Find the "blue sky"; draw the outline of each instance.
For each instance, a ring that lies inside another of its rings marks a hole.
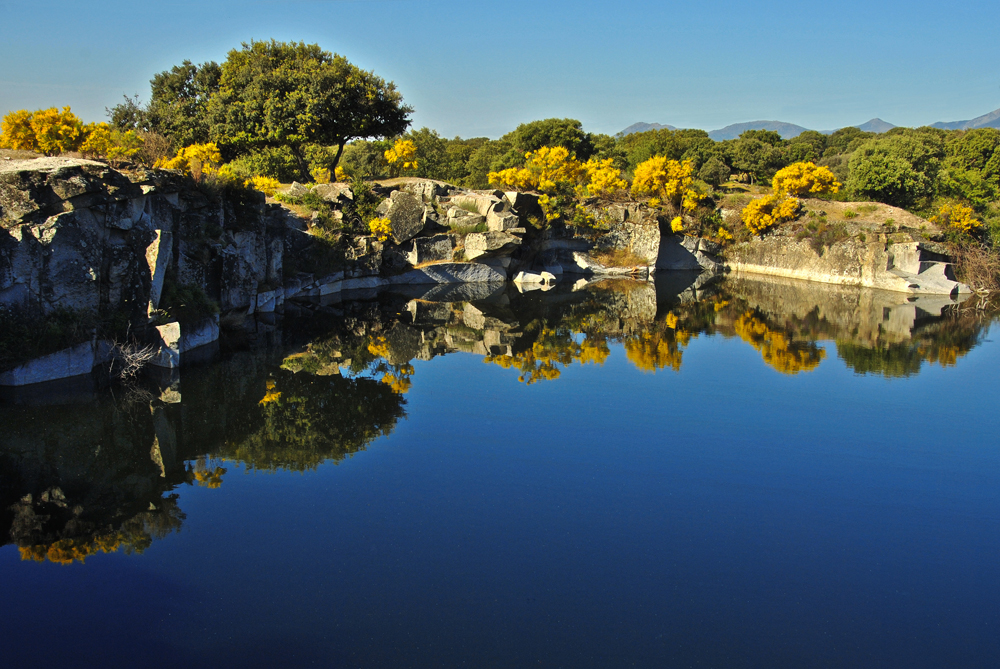
[[[614,133],[638,120],[709,129],[750,120],[781,120],[820,130],[860,123],[876,116],[901,126],[972,118],[1000,107],[1000,41],[994,36],[1000,23],[1000,2],[959,0],[950,6],[925,1],[769,2],[709,0],[698,2],[578,2],[446,0],[257,0],[124,2],[0,1],[0,112],[68,105],[87,121],[104,120],[104,110],[127,93],[147,97],[150,76],[183,61],[224,60],[227,51],[252,38],[314,42],[394,82],[414,109],[414,126],[431,126],[445,136],[499,136],[522,122],[553,116],[579,118],[588,131]]]

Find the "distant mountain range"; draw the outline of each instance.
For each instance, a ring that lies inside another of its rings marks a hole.
[[[676,130],[675,126],[656,124],[658,123],[650,123],[638,122],[626,128],[616,136],[624,136],[635,133],[639,133],[654,130],[659,130],[663,129],[670,130]]]
[[[808,129],[794,124],[777,121],[754,121],[752,122],[733,124],[717,130],[709,131],[709,137],[715,141],[720,141],[738,138],[744,132],[750,130],[765,130],[776,131],[785,139],[791,139]]]
[[[792,139],[808,129],[789,123],[777,121],[752,121],[752,122],[733,124],[717,130],[708,131],[709,137],[716,141],[738,138],[740,134],[748,130],[770,130],[778,132],[785,139]],[[970,129],[987,127],[1000,129],[1000,109],[968,121],[942,122],[932,123],[931,127],[946,129]],[[877,118],[873,118],[865,123],[853,126],[867,132],[883,133],[897,126]],[[675,130],[674,126],[646,123],[636,123],[621,131],[620,136],[651,130],[664,129]],[[834,131],[819,131],[826,135]]]
[[[980,128],[995,128],[1000,129],[1000,109],[967,121],[945,122],[938,122],[931,125],[931,127],[953,130],[955,129],[962,130]]]

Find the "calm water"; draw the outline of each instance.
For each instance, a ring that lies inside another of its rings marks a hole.
[[[998,431],[1000,345],[991,340],[989,312],[936,300],[807,284],[731,280],[703,285],[698,278],[673,274],[652,285],[621,283],[534,293],[440,290],[423,295],[361,295],[357,301],[304,306],[280,323],[231,336],[220,359],[134,389],[16,395],[0,403],[0,654],[3,664],[174,666],[770,666],[989,667],[1000,665],[1000,441]]]

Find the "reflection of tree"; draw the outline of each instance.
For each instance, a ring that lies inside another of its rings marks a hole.
[[[377,437],[391,433],[398,419],[404,415],[405,400],[390,385],[367,378],[352,379],[334,375],[324,376],[278,371],[272,378],[273,386],[266,391],[273,399],[259,406],[262,423],[260,429],[237,442],[228,442],[214,453],[221,458],[243,461],[250,468],[268,471],[283,469],[302,471],[314,469],[325,460],[340,460],[352,453],[362,450]]]
[[[931,324],[917,329],[910,341],[882,346],[868,346],[847,341],[837,341],[838,356],[857,374],[875,374],[892,378],[907,377],[919,372],[924,362],[948,367],[956,365],[959,358],[966,354],[979,343],[983,330],[981,314],[959,310]]]
[[[845,341],[837,341],[837,355],[857,374],[876,374],[888,377],[907,377],[920,371],[922,363],[920,355],[909,343],[893,344],[883,347],[872,347]]]
[[[825,350],[812,341],[794,341],[785,333],[772,328],[752,308],[740,316],[734,324],[735,333],[759,351],[766,363],[783,374],[794,374],[815,369],[825,357]]]

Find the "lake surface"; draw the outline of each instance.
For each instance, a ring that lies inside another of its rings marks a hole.
[[[669,275],[652,284],[617,282],[525,293],[465,286],[408,295],[357,295],[355,300],[293,307],[282,323],[256,323],[228,337],[218,358],[130,389],[54,389],[10,395],[0,403],[0,656],[6,666],[58,663],[68,666],[770,666],[989,667],[1000,665],[1000,441],[998,433],[1000,346],[990,338],[991,312],[966,303],[801,283]]]

